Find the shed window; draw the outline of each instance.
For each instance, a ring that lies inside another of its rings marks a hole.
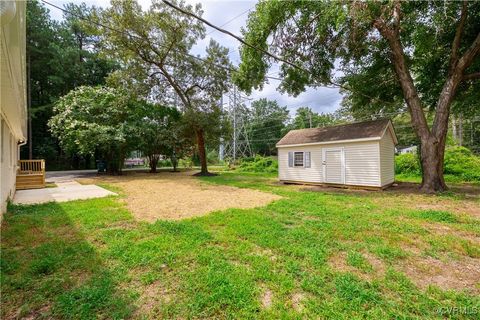
[[[303,167],[304,165],[304,153],[302,152],[295,152],[294,155],[294,166],[297,167]]]

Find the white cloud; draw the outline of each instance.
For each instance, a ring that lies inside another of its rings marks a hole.
[[[256,99],[264,97],[271,100],[276,100],[281,105],[287,106],[293,114],[296,109],[301,106],[306,106],[310,107],[317,112],[332,112],[339,108],[342,97],[338,89],[326,88],[309,88],[303,93],[296,97],[281,93],[276,90],[280,82],[276,80],[270,80],[261,91],[254,91],[250,97]],[[201,1],[204,12],[203,17],[214,24],[220,26],[227,23],[224,28],[237,35],[241,35],[240,29],[245,26],[248,16],[248,12],[241,15],[240,14],[250,9],[254,9],[256,1],[247,0],[241,1],[216,0],[214,1]],[[202,54],[211,37],[224,46],[229,48],[229,55],[231,60],[234,65],[238,65],[240,59],[238,50],[239,46],[238,41],[231,37],[207,27],[207,37],[199,42],[194,48],[193,53],[198,54]],[[108,0],[82,0],[89,6],[93,5],[101,7],[107,7],[110,5]],[[62,13],[57,9],[47,6],[50,10],[51,17],[60,21],[62,17]],[[50,0],[50,2],[60,7],[69,2],[82,2],[80,1],[56,0]],[[151,0],[137,0],[145,11],[151,4]],[[275,74],[278,69],[275,65],[269,72]],[[198,2],[194,0],[187,0],[187,3],[194,4]]]

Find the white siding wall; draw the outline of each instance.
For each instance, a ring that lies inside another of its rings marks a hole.
[[[307,146],[303,147],[294,147],[278,148],[279,174],[279,179],[283,180],[305,182],[314,182],[319,183],[323,182],[322,173],[322,154],[320,146]],[[311,152],[311,168],[293,167],[288,167],[288,152],[296,152],[294,151],[303,152]]]
[[[279,179],[288,181],[311,182],[323,183],[322,152],[322,148],[336,148],[343,147],[345,156],[345,184],[349,185],[370,186],[381,186],[380,170],[379,141],[371,141],[369,142],[359,142],[340,144],[334,144],[294,147],[286,147],[278,148],[279,156],[278,155],[279,165]],[[310,151],[312,160],[310,168],[288,167],[288,151]]]
[[[380,186],[380,172],[379,145],[377,140],[372,142],[362,142],[345,144],[345,162],[346,166],[345,173],[345,180],[347,185],[374,186]]]
[[[12,199],[15,192],[16,175],[18,155],[16,142],[12,132],[5,121],[0,116],[0,181],[0,212],[3,213],[6,211],[7,200]],[[1,222],[1,215],[0,220]]]
[[[381,185],[384,186],[393,183],[395,174],[394,171],[394,144],[393,139],[389,130],[387,132],[384,136],[380,141],[381,175]]]

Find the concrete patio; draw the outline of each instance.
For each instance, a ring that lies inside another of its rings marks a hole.
[[[15,194],[13,201],[14,204],[37,204],[55,201],[56,202],[62,202],[85,199],[98,198],[117,194],[95,185],[83,185],[75,181],[64,181],[62,182],[56,182],[57,187],[49,188],[25,190],[18,190]]]

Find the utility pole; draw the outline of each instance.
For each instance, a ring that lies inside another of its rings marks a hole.
[[[224,159],[224,140],[223,136],[220,137],[219,152],[219,161],[223,161]],[[220,106],[223,111],[224,106],[223,105],[223,94],[222,94],[220,102]]]
[[[311,129],[312,127],[312,112],[309,108],[309,125]]]
[[[242,157],[251,156],[251,150],[248,136],[247,123],[247,118],[248,110],[243,103],[245,96],[244,98],[235,86],[229,93],[228,111],[229,119],[233,129],[233,133],[232,134],[225,143],[224,151],[226,156],[230,158],[234,163],[237,159],[237,156]]]
[[[236,158],[236,154],[237,138],[236,119],[237,99],[236,85],[235,87],[234,85],[234,91],[233,102],[234,106],[233,111],[233,132],[233,158],[235,164]]]

